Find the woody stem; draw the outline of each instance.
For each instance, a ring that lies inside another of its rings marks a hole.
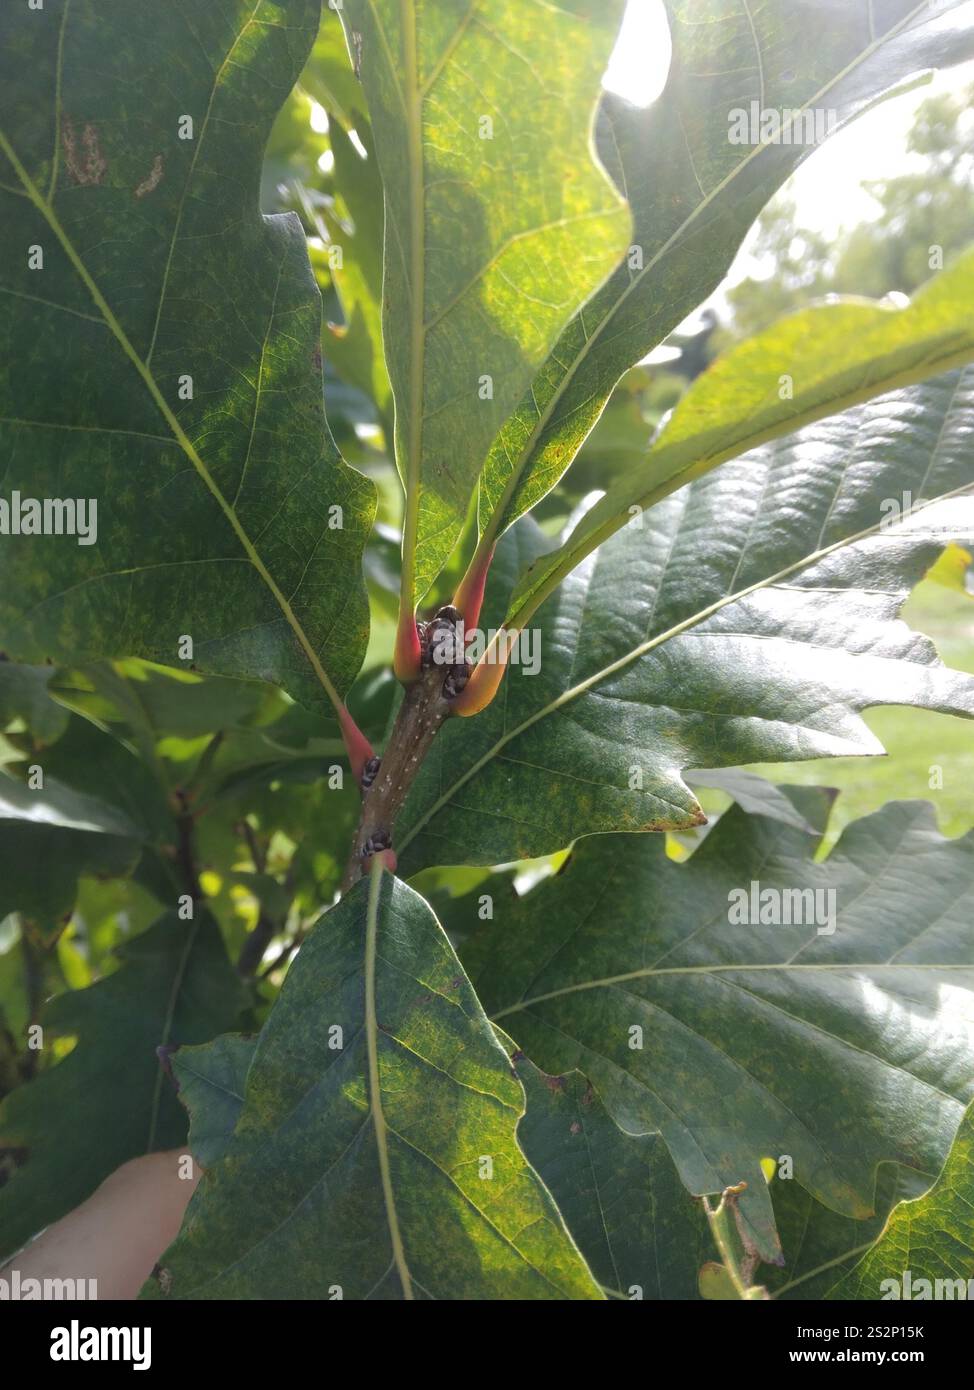
[[[437,733],[452,710],[452,703],[443,696],[445,669],[440,665],[434,665],[405,688],[403,699],[373,784],[364,790],[361,816],[340,890],[345,893],[367,871],[371,856],[368,847],[371,841],[393,845],[392,837],[394,824],[408,793]]]

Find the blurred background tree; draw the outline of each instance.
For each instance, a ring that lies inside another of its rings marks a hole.
[[[773,200],[759,221],[751,254],[768,269],[766,275],[746,275],[725,293],[733,334],[746,337],[780,317],[830,293],[880,298],[894,292],[910,295],[937,270],[937,248],[949,259],[949,249],[964,246],[974,233],[974,155],[970,147],[974,121],[974,88],[958,92],[940,92],[920,103],[906,142],[910,169],[891,178],[863,181],[862,186],[875,203],[875,216],[843,229],[836,240],[802,226],[794,200],[786,191]]]

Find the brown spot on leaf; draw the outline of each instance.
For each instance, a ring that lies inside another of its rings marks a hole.
[[[163,176],[164,168],[162,154],[157,154],[154,159],[152,167],[148,175],[137,186],[134,191],[134,195],[137,199],[141,199],[153,191],[159,184]]]
[[[65,115],[61,124],[61,136],[66,168],[76,184],[84,186],[101,184],[107,169],[107,163],[100,149],[98,130],[94,123],[88,122],[84,125],[79,143],[73,122]]]

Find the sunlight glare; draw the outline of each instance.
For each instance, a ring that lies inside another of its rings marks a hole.
[[[663,89],[669,68],[672,50],[669,29],[662,0],[628,0],[621,28],[602,83],[604,89],[619,95],[637,107],[646,107],[656,100]]]

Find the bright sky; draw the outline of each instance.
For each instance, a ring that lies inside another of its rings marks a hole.
[[[784,187],[796,203],[799,222],[833,236],[840,224],[851,225],[875,215],[875,204],[861,188],[861,180],[886,177],[909,168],[905,154],[906,137],[917,105],[935,90],[962,88],[974,79],[974,64],[967,63],[887,101],[832,136],[806,160]],[[602,85],[640,105],[648,105],[662,90],[670,60],[671,44],[662,0],[628,0],[623,26]],[[756,269],[746,240],[727,276],[732,283]]]

